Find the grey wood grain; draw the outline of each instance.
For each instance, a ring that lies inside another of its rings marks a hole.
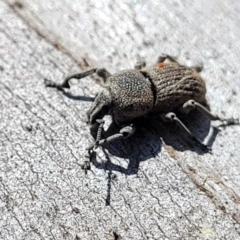
[[[53,89],[46,89],[43,83],[45,77],[60,83],[66,75],[86,69],[91,67],[105,67],[112,72],[132,67],[140,57],[153,64],[161,53],[168,53],[175,56],[183,63],[190,65],[200,62],[205,66],[202,75],[206,80],[208,91],[207,96],[212,111],[224,118],[230,117],[239,118],[240,102],[238,97],[240,92],[239,55],[239,5],[233,1],[172,1],[134,1],[124,2],[102,1],[42,1],[24,0],[16,2],[7,0],[0,2],[0,73],[1,79],[0,110],[0,204],[2,211],[0,222],[0,239],[7,239],[238,239],[240,231],[240,196],[240,169],[239,154],[240,126],[234,126],[213,128],[212,154],[203,152],[186,138],[178,128],[168,128],[164,125],[156,122],[147,122],[129,139],[112,144],[105,149],[98,149],[90,171],[86,176],[80,166],[84,160],[85,149],[93,139],[88,126],[85,121],[87,111],[91,104],[89,97],[94,97],[100,88],[95,79],[87,78],[80,81],[71,80],[71,89],[64,94]],[[210,130],[210,123],[194,112],[186,122],[198,137],[204,138]],[[220,121],[213,124],[214,127],[221,126]]]

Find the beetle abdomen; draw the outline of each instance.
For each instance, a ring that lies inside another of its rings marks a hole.
[[[144,69],[143,71],[147,72],[148,75],[152,82],[155,87],[155,104],[153,108],[152,112],[168,112],[173,111],[179,106],[183,104],[187,101],[191,99],[204,104],[206,103],[205,96],[206,90],[204,81],[196,71],[188,67],[180,65],[176,63],[158,63],[160,64]]]

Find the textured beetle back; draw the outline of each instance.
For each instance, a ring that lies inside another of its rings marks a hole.
[[[115,74],[111,76],[108,80],[108,85],[106,85],[111,95],[111,100],[112,104],[111,109],[114,120],[118,123],[125,122],[129,122],[136,118],[144,115],[148,113],[153,108],[154,104],[154,96],[152,90],[152,84],[140,71],[136,70],[126,70]]]
[[[196,71],[188,67],[179,65],[178,63],[161,63],[146,68],[142,71],[146,72],[155,87],[156,97],[155,101],[155,105],[152,112],[168,112],[173,110],[187,101],[191,99],[199,102],[204,104],[206,103],[205,96],[206,90],[204,81]]]

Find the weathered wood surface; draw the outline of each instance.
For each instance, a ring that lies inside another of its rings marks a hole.
[[[100,88],[90,77],[79,82],[73,80],[71,89],[65,94],[52,89],[46,89],[43,83],[44,77],[60,83],[67,74],[83,70],[89,66],[104,67],[113,72],[122,69],[132,67],[138,58],[143,58],[152,63],[162,52],[176,56],[185,64],[203,63],[204,67],[203,75],[208,89],[207,97],[212,110],[220,116],[239,118],[240,106],[240,76],[239,15],[240,5],[233,1],[170,1],[107,1],[42,1],[24,0],[16,2],[12,0],[1,0],[0,5],[0,90],[0,205],[1,209],[0,228],[0,238],[5,240],[10,239],[239,239],[240,227],[240,160],[240,126],[221,127],[219,132],[215,129],[212,144],[213,152],[204,154],[196,146],[192,146],[177,128],[167,128],[155,122],[142,128],[130,139],[112,144],[104,151],[98,149],[91,171],[85,175],[80,166],[84,159],[85,149],[92,140],[85,118],[91,103],[88,96],[93,97]],[[205,137],[209,129],[209,122],[195,114],[191,114],[191,119],[187,123],[199,137]],[[219,122],[213,126],[220,126]]]

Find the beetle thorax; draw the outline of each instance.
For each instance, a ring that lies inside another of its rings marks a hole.
[[[148,113],[152,109],[154,105],[154,95],[151,87],[151,83],[140,71],[134,70],[126,70],[128,71],[123,71],[113,75],[109,78],[107,86],[110,92],[112,106],[111,107],[112,113],[114,120],[118,123],[125,122],[129,122],[134,119],[144,115]]]

